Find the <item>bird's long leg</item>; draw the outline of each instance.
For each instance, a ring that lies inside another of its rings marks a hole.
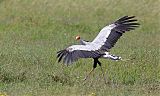
[[[105,81],[107,80],[106,79],[104,73],[105,75],[105,73],[101,65],[101,61],[100,63],[97,59],[97,62],[99,65],[101,69],[104,80],[105,84],[109,83]]]
[[[104,74],[106,73],[104,72],[102,66],[100,66],[102,73],[104,80],[105,84],[109,83],[107,82]]]
[[[92,69],[84,79],[84,81],[87,80],[87,79],[97,66],[97,62],[94,58],[94,64]]]
[[[84,81],[87,80],[87,79],[94,70],[96,68],[92,68],[92,69],[87,75],[84,79]]]

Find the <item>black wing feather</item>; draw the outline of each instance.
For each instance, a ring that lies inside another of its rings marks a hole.
[[[61,62],[63,58],[63,63],[67,64],[71,64],[73,62],[79,59],[80,58],[97,58],[105,54],[101,52],[97,50],[98,51],[89,51],[79,50],[75,50],[71,52],[67,51],[69,50],[63,49],[65,50],[62,50],[58,52],[57,53],[58,62]]]
[[[98,58],[102,56],[102,55],[106,55],[102,52],[106,51],[110,51],[108,50],[111,49],[122,35],[127,31],[133,30],[140,25],[140,24],[136,22],[138,20],[133,18],[136,16],[125,16],[112,23],[116,26],[110,31],[110,33],[106,39],[106,40],[102,46],[99,50],[90,51],[84,50],[76,50],[70,51],[66,49],[58,51],[57,54],[58,62],[61,62],[63,58],[63,62],[67,64],[70,64],[75,61],[79,59],[80,58]]]
[[[105,43],[101,48],[101,50],[109,51],[109,48],[110,50],[113,46],[114,48],[114,46],[118,40],[123,34],[124,33],[127,31],[134,30],[137,26],[138,28],[140,24],[136,22],[138,20],[133,18],[135,18],[135,16],[129,16],[131,17],[127,16],[125,16],[119,19],[113,23],[114,25],[115,23],[116,27],[112,29],[108,37],[107,39],[106,37],[106,42]]]

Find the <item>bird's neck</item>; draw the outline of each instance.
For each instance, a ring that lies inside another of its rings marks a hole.
[[[83,41],[81,42],[85,41],[81,38],[79,40],[80,42]]]
[[[83,45],[84,40],[82,39],[78,40],[81,42],[79,43]]]
[[[88,42],[82,39],[80,39],[80,44],[83,45],[87,45],[88,43]]]

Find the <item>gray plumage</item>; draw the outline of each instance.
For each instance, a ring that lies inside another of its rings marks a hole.
[[[136,22],[137,20],[133,18],[136,16],[124,16],[113,23],[109,25],[104,27],[99,33],[95,39],[91,42],[81,41],[81,45],[73,45],[65,49],[58,52],[57,53],[58,62],[62,61],[63,58],[63,63],[68,64],[70,64],[75,61],[79,59],[80,58],[98,58],[105,57],[107,53],[116,43],[121,36],[127,31],[133,30],[140,25]]]

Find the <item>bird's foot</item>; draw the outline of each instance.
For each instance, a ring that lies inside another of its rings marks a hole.
[[[87,80],[87,77],[86,76],[85,78],[81,80],[85,81]]]
[[[88,76],[87,76],[83,79],[82,80],[84,86],[87,82],[86,79],[87,81]]]

